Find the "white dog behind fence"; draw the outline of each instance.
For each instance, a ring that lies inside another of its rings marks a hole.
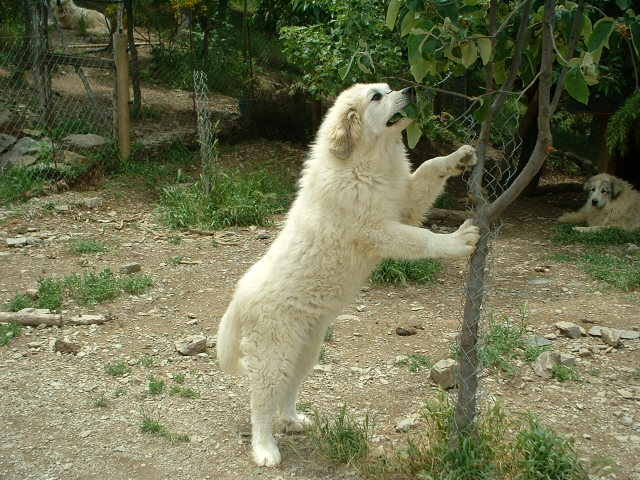
[[[448,178],[476,162],[474,149],[468,145],[447,156],[428,160],[411,175],[401,133],[412,121],[397,114],[415,99],[413,88],[392,92],[386,84],[357,84],[341,94],[325,117],[305,165],[297,197],[288,214],[285,226],[266,254],[241,279],[219,327],[217,353],[220,366],[228,372],[248,374],[250,387],[253,457],[258,465],[273,466],[281,462],[281,456],[272,433],[273,418],[278,408],[285,431],[301,431],[310,421],[296,410],[296,399],[300,385],[316,363],[327,326],[353,297],[382,258],[422,259],[429,257],[465,257],[472,253],[479,237],[478,228],[467,221],[453,234],[437,234],[420,227],[423,215],[442,191]]]
[[[50,3],[54,14],[58,22],[63,29],[76,30],[80,30],[83,25],[87,32],[91,34],[106,34],[110,33],[110,23],[104,14],[95,10],[87,9],[78,6],[71,0],[51,0]]]

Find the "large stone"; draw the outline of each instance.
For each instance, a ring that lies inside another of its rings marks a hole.
[[[175,342],[175,347],[177,351],[181,354],[186,356],[193,355],[204,352],[206,348],[207,344],[207,338],[203,335],[194,335],[181,339]]]
[[[16,137],[2,133],[0,133],[0,153],[3,153],[9,150],[16,143],[18,139]]]
[[[640,338],[640,332],[636,331],[632,331],[619,329],[610,329],[616,331],[620,333],[621,339],[629,339],[631,340]],[[587,332],[592,336],[600,336],[602,335],[601,331],[604,327],[597,326],[592,328]]]
[[[0,168],[11,166],[21,165],[25,163],[21,157],[34,157],[42,147],[39,142],[29,137],[23,137],[15,143],[11,149],[7,153],[0,155]],[[28,164],[32,164],[30,163],[26,162]]]
[[[119,272],[125,274],[130,274],[141,271],[141,266],[139,263],[135,262],[131,262],[131,263],[124,265],[119,268]]]
[[[551,345],[551,342],[547,339],[546,338],[539,335],[531,335],[533,336],[526,337],[524,340],[525,346],[530,347],[542,346],[546,346]]]
[[[547,351],[539,355],[537,359],[532,363],[532,367],[535,373],[539,376],[546,379],[551,379],[553,376],[553,371],[555,366],[561,362],[561,357],[560,353],[552,351]]]
[[[9,110],[5,109],[1,110],[0,111],[0,128],[8,127],[12,120],[12,116]]]
[[[606,328],[601,328],[601,338],[603,342],[607,345],[617,348],[620,344],[621,334],[620,332],[614,329]]]
[[[581,337],[582,333],[580,328],[581,327],[571,322],[562,321],[555,323],[555,327],[565,336],[569,338],[573,339]]]
[[[457,375],[458,365],[456,361],[452,359],[445,359],[437,362],[431,369],[431,380],[442,388],[445,389],[449,389],[455,387],[457,383]]]
[[[108,143],[106,138],[95,134],[72,134],[62,139],[63,144],[71,150],[77,151],[90,150],[94,151],[99,149]]]

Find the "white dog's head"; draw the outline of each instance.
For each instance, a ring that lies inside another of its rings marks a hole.
[[[624,188],[624,182],[608,174],[598,174],[598,175],[591,177],[587,182],[584,187],[588,194],[588,198],[587,203],[592,206],[599,208],[603,208],[611,199],[616,199],[622,192]]]
[[[330,152],[337,157],[343,159],[349,157],[357,143],[362,141],[370,144],[378,139],[392,135],[397,135],[410,124],[412,120],[401,115],[400,111],[415,100],[416,94],[414,88],[408,88],[398,91],[392,91],[387,84],[356,84],[340,94],[326,116],[320,129],[319,136],[328,139]]]

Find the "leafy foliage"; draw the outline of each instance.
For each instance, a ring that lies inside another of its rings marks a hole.
[[[618,153],[621,156],[625,156],[629,150],[630,142],[634,142],[635,146],[640,146],[640,91],[637,91],[634,95],[630,96],[625,102],[611,118],[607,126],[606,137],[607,147],[610,154]]]
[[[434,259],[406,260],[384,259],[376,268],[370,278],[373,283],[383,284],[402,285],[407,286],[409,283],[422,284],[430,283],[434,281],[437,274],[442,270],[443,266],[441,262]]]

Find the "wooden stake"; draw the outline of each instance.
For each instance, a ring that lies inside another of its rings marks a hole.
[[[114,53],[114,58],[116,66],[116,94],[117,98],[116,105],[116,110],[118,134],[118,138],[121,160],[127,160],[131,154],[130,139],[129,94],[129,79],[127,47],[127,36],[123,33],[116,33],[113,35]]]

